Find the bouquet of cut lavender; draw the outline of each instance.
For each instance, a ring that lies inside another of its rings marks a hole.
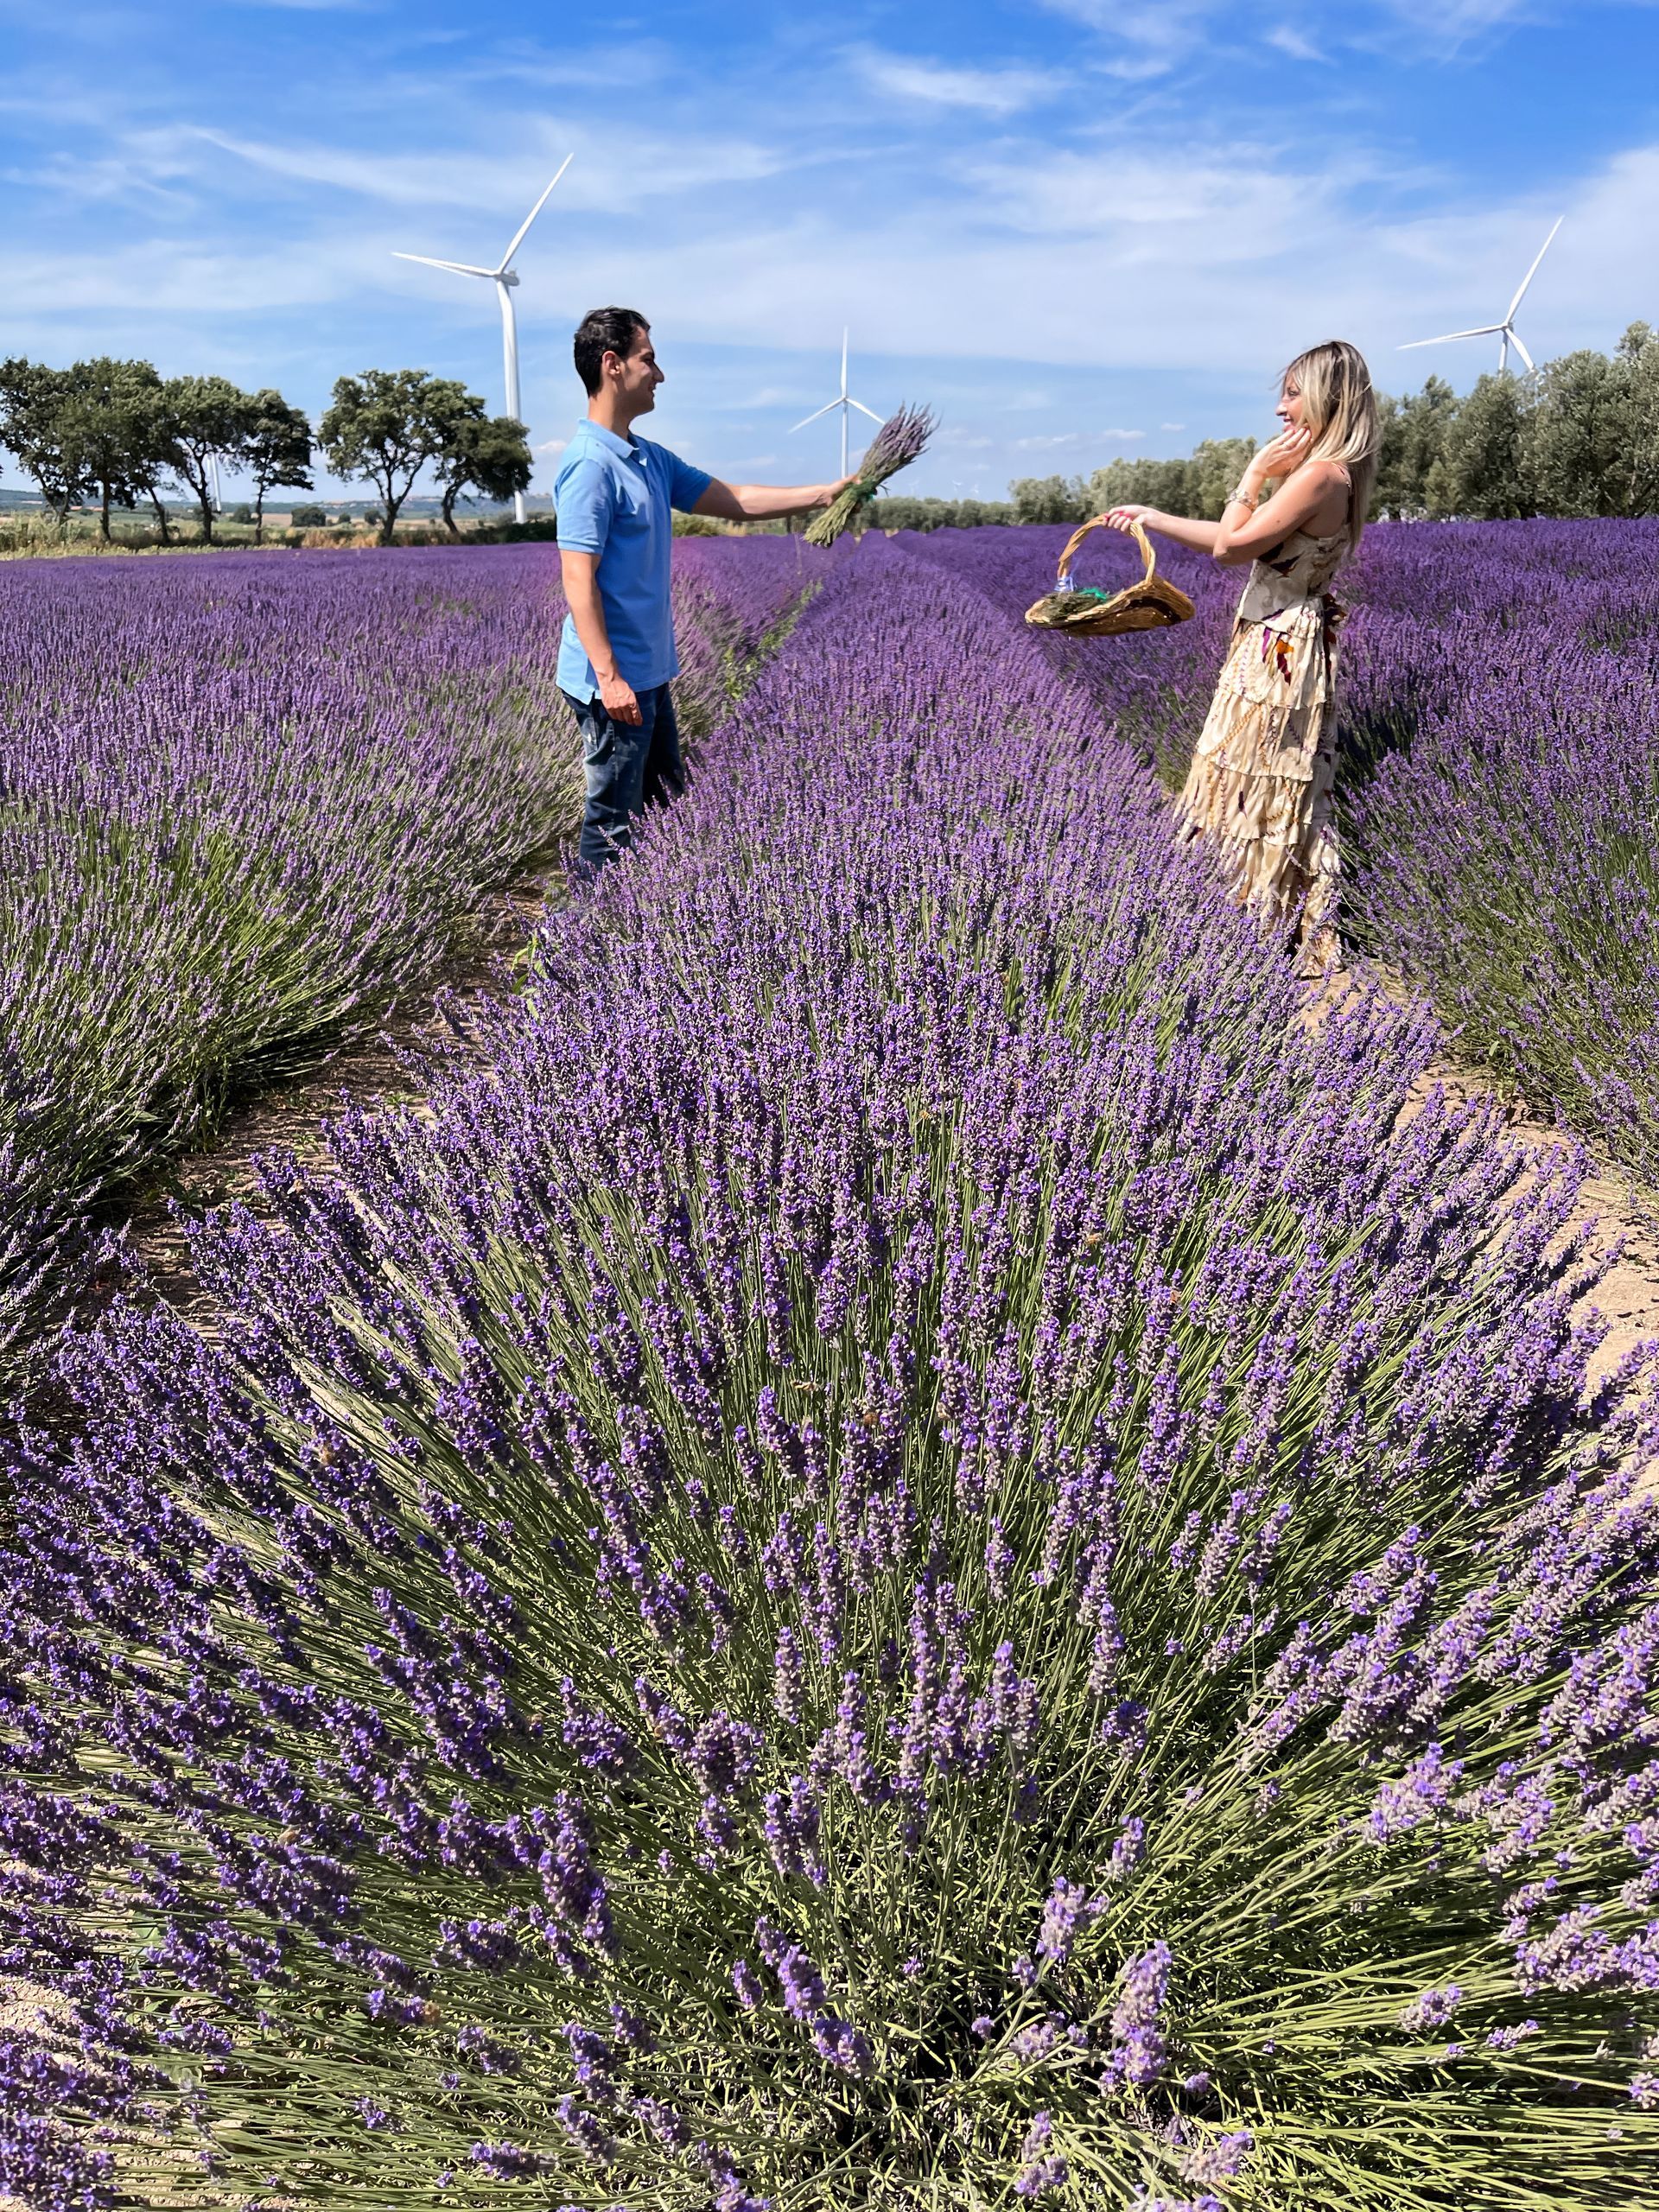
[[[906,406],[883,423],[865,454],[857,480],[844,488],[822,513],[815,517],[804,533],[807,542],[822,548],[832,544],[849,526],[888,478],[920,457],[927,444],[938,420],[930,409]]]

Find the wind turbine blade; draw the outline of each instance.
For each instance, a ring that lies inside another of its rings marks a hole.
[[[880,424],[882,419],[880,416],[860,402],[849,398],[848,404],[865,415],[871,420]]]
[[[791,427],[791,434],[809,425],[842,406],[842,402],[836,398]]]
[[[1395,350],[1413,350],[1417,347],[1480,335],[1498,334],[1505,326],[1499,324],[1447,334],[1419,341],[1408,341]]]
[[[394,250],[394,257],[441,269],[454,273],[465,274],[493,278],[496,273],[493,270],[435,258],[401,252]]]
[[[573,153],[569,155],[542,194],[510,244],[495,273],[505,273],[511,265],[513,257],[555,188],[574,159]]]
[[[1565,219],[1558,218],[1510,302],[1505,319],[1506,324],[1511,321],[1531,281]]]
[[[849,330],[844,327],[841,374],[840,396],[844,400],[848,396],[849,373]]]
[[[1527,349],[1516,333],[1512,330],[1508,333],[1509,340],[1521,356],[1529,372],[1534,371],[1535,364]]]

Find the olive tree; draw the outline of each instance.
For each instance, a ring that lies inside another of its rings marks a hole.
[[[320,441],[329,470],[339,478],[369,481],[378,493],[380,542],[391,543],[397,515],[423,468],[441,460],[470,398],[459,382],[435,378],[423,370],[395,371],[372,370],[338,379],[320,427]]]

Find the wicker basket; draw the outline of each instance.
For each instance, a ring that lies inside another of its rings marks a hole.
[[[1080,636],[1101,636],[1169,626],[1193,617],[1194,603],[1178,588],[1158,576],[1156,557],[1151,540],[1138,518],[1131,524],[1145,567],[1141,579],[1109,597],[1073,588],[1070,571],[1073,558],[1090,531],[1106,526],[1101,518],[1082,524],[1068,540],[1058,563],[1057,589],[1043,596],[1026,612],[1027,624]]]

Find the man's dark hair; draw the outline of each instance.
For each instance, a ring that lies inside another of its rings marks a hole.
[[[631,308],[609,307],[589,311],[583,318],[574,337],[574,357],[576,371],[589,397],[599,392],[602,385],[602,359],[608,351],[626,360],[632,346],[637,331],[649,331],[650,327],[645,317]]]

